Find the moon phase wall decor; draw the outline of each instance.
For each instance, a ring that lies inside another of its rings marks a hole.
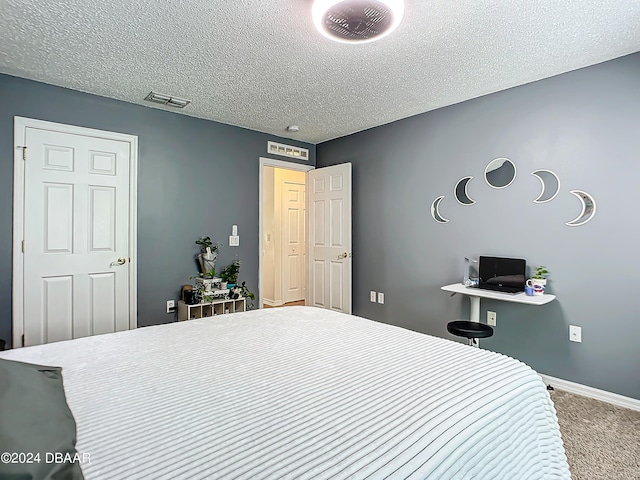
[[[473,177],[471,176],[467,176],[458,181],[454,189],[454,195],[458,202],[464,205],[471,205],[477,202],[470,198],[468,194],[467,188],[468,184]]]
[[[512,184],[516,176],[516,165],[508,158],[496,158],[490,162],[485,169],[484,174],[487,184],[493,188],[502,189]],[[560,179],[553,171],[545,169],[539,169],[530,173],[541,181],[542,192],[532,201],[536,203],[545,203],[555,199],[560,190]],[[582,226],[594,217],[596,210],[596,203],[593,196],[581,190],[571,190],[570,193],[576,196],[582,204],[581,212],[575,219],[565,223],[569,226]],[[465,176],[457,182],[453,190],[455,199],[462,205],[467,206],[476,204],[476,200],[472,199],[468,194],[467,187],[473,176]],[[431,215],[436,222],[443,224],[451,221],[441,215],[439,208],[441,203],[445,196],[441,194],[431,203]]]
[[[440,196],[434,200],[431,206],[431,214],[432,216],[437,222],[442,223],[447,223],[450,221],[441,215],[439,211],[439,207],[440,203],[444,197],[445,196]]]
[[[596,208],[596,204],[594,198],[586,192],[578,190],[571,190],[570,193],[576,196],[580,201],[582,205],[582,209],[580,214],[573,220],[569,222],[566,222],[566,225],[571,226],[579,226],[584,224],[593,218],[595,214]]]
[[[511,184],[515,180],[516,174],[516,168],[514,163],[510,160],[506,158],[496,158],[487,165],[484,174],[486,182],[492,187],[498,189],[505,188]]]
[[[545,203],[556,197],[559,192],[560,186],[560,181],[556,174],[549,170],[540,169],[533,172],[531,174],[537,177],[540,181],[542,185],[542,190],[539,196],[534,201],[534,203]]]

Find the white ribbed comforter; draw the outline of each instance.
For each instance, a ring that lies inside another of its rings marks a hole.
[[[79,453],[89,453],[91,462],[81,465],[87,479],[483,479],[491,480],[570,479],[554,407],[540,377],[527,366],[506,356],[356,317],[309,307],[289,307],[231,314],[3,352],[3,358],[62,366],[67,400],[77,422]]]

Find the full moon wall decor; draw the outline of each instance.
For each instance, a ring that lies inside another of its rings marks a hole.
[[[497,158],[488,163],[484,171],[484,177],[487,184],[491,187],[497,189],[504,189],[511,185],[516,177],[516,164],[507,158]],[[546,203],[556,198],[560,191],[560,179],[553,171],[545,169],[537,169],[530,174],[540,180],[541,192],[532,202],[538,204]],[[594,217],[596,210],[596,203],[593,196],[582,190],[571,190],[569,193],[577,197],[581,204],[581,210],[577,217],[565,223],[568,226],[582,226]],[[476,200],[472,199],[468,192],[468,185],[474,176],[465,176],[458,181],[453,189],[454,197],[458,203],[464,206],[476,205]],[[451,220],[444,217],[440,211],[440,205],[446,195],[440,195],[431,203],[431,215],[436,222],[443,224],[447,223]]]
[[[497,158],[489,163],[486,168],[484,174],[486,182],[492,187],[498,189],[505,188],[512,184],[516,176],[516,168],[514,163],[510,160],[506,158]]]

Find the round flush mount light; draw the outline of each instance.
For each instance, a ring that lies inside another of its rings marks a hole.
[[[345,43],[365,43],[380,39],[386,36],[396,29],[402,19],[404,11],[404,0],[315,0],[312,9],[312,16],[315,26],[322,35],[333,40]]]

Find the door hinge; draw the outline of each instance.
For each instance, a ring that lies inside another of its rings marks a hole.
[[[19,146],[16,148],[21,148],[22,150],[22,155],[23,161],[26,161],[26,157],[27,147],[25,146]]]
[[[22,347],[26,346],[25,345],[25,336],[26,335],[22,334],[21,339]]]
[[[21,245],[22,253],[26,252],[25,251],[25,241],[23,240],[21,241]]]

